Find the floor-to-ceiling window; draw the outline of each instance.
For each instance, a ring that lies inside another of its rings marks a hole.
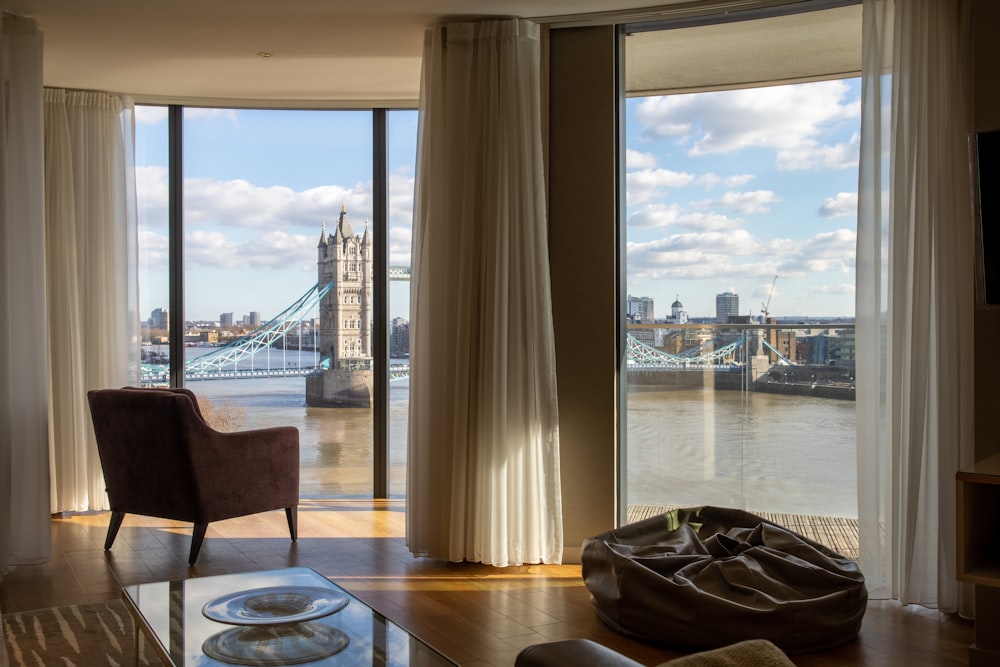
[[[796,73],[791,84],[767,77],[795,53],[769,53],[761,31],[744,22],[712,28],[709,21],[675,26],[656,37],[641,32],[637,58],[626,62],[627,80],[639,89],[658,77],[655,72],[628,69],[659,67],[676,72],[658,92],[632,90],[624,105],[626,154],[626,297],[621,309],[627,335],[624,492],[631,519],[668,506],[720,505],[762,512],[834,517],[857,516],[854,396],[854,272],[860,91],[859,80],[841,75]],[[672,43],[673,61],[655,60],[647,51],[657,39]],[[734,40],[701,60],[685,44],[721,44]],[[724,77],[743,68],[751,72],[745,80],[727,82]],[[833,9],[841,19],[857,13],[855,7]],[[825,20],[795,15],[820,30]]]
[[[412,110],[398,110],[388,112],[387,134],[388,154],[388,249],[389,277],[388,298],[390,379],[389,383],[388,494],[392,497],[405,496],[408,409],[409,403],[409,327],[410,313],[409,300],[414,179],[414,167],[416,160],[417,112]]]
[[[137,106],[135,115],[136,123],[135,151],[138,225],[138,275],[140,305],[141,365],[149,383],[169,384],[169,359],[168,329],[169,307],[169,258],[167,181],[168,177],[169,139],[166,106]]]
[[[409,319],[406,281],[379,294],[374,275],[388,266],[374,256],[388,228],[390,261],[407,270],[415,136],[414,112],[391,113],[389,158],[390,221],[377,220],[375,197],[386,189],[385,176],[373,170],[376,124],[372,110],[346,111],[182,108],[176,136],[169,136],[167,107],[138,107],[138,204],[144,213],[141,240],[140,292],[147,384],[184,384],[198,395],[207,419],[219,429],[243,429],[282,425],[296,426],[300,433],[302,496],[372,496],[381,485],[375,475],[386,474],[392,481],[391,493],[402,496],[405,460],[405,341],[396,361],[394,378],[385,397],[372,378],[390,368],[390,359],[377,358],[376,335],[391,332],[392,323],[375,327],[378,302],[391,297],[391,315],[399,326]],[[170,256],[169,210],[171,159],[180,162],[179,212],[180,260]],[[374,423],[378,401],[388,401],[389,440],[394,442],[387,473],[374,468],[378,453]],[[170,351],[183,357],[183,383],[167,374]],[[171,285],[183,284],[183,313],[170,312]],[[183,341],[169,341],[169,320],[180,317]],[[170,283],[170,261],[184,280]]]

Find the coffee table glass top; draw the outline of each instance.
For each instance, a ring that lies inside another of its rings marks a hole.
[[[309,567],[272,570],[134,585],[123,588],[123,598],[139,627],[166,663],[178,667],[238,665],[376,666],[449,666],[455,664]],[[274,617],[274,624],[265,621]]]

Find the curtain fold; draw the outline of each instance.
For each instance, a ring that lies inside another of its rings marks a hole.
[[[955,577],[955,471],[973,457],[973,354],[974,234],[970,182],[969,131],[971,127],[970,57],[971,17],[969,3],[959,0],[865,0],[863,11],[863,79],[857,263],[857,396],[860,563],[873,596],[968,613],[970,609]]]
[[[86,390],[137,384],[138,322],[135,259],[137,253],[134,179],[132,102],[106,93],[45,89],[45,191],[51,409],[51,508],[53,512],[107,509],[107,502],[101,468],[86,401]]]
[[[49,528],[48,403],[45,292],[46,282],[43,175],[42,38],[32,19],[2,15],[0,19],[0,273],[0,483],[0,573],[9,565],[43,562],[51,557],[51,536]]]
[[[501,566],[562,560],[562,526],[557,403],[541,131],[540,27],[522,19],[441,24],[430,28],[425,39],[420,105],[411,287],[410,419],[408,428],[407,543],[412,553],[459,561],[465,560]]]

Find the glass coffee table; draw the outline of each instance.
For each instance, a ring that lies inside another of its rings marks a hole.
[[[138,661],[140,632],[149,640],[164,663],[176,667],[236,665],[273,666],[281,665],[340,666],[452,666],[456,664],[312,569],[299,567],[126,586],[122,591],[123,601],[136,622],[136,665]]]

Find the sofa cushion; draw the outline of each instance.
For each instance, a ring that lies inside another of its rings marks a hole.
[[[663,663],[661,667],[794,667],[794,663],[772,642],[760,639],[754,639],[736,643],[728,646],[688,655]]]
[[[574,638],[529,646],[522,650],[516,658],[515,667],[565,667],[571,665],[578,665],[590,667],[643,667],[640,663],[589,639]],[[664,662],[658,667],[794,667],[794,665],[778,647],[766,640],[755,639],[708,651],[693,654]]]

